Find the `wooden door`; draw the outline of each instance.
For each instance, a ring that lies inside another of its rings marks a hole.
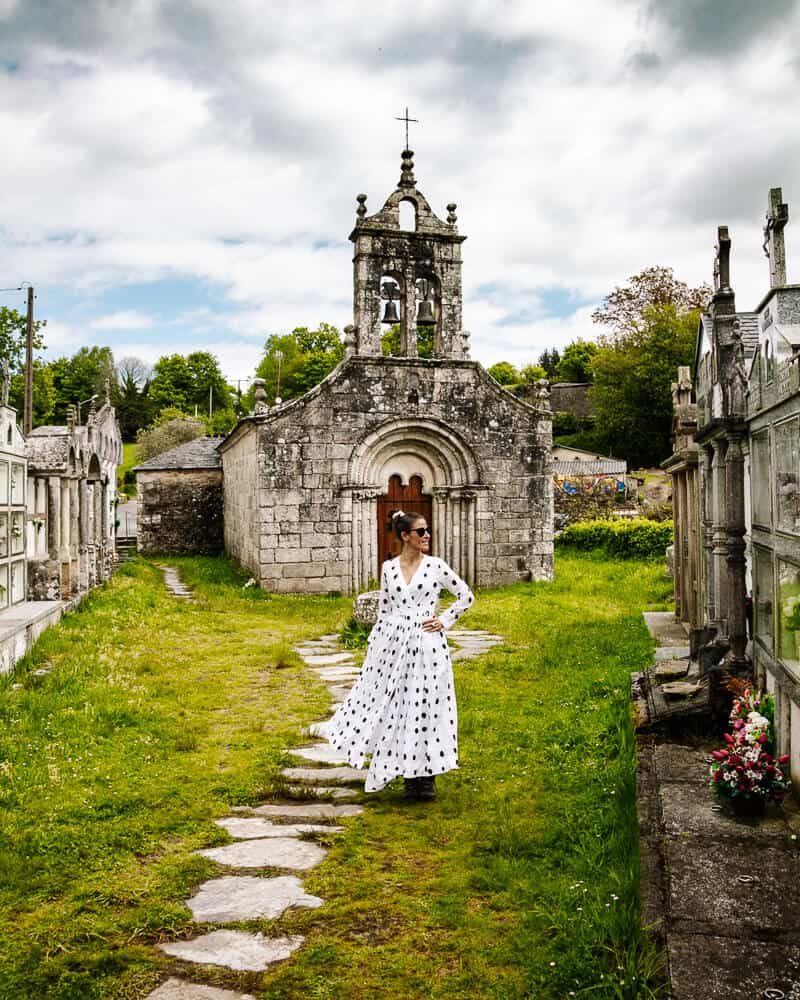
[[[429,527],[432,527],[432,496],[423,493],[423,479],[419,476],[412,476],[407,486],[403,485],[399,475],[392,475],[389,480],[387,493],[378,497],[377,503],[378,525],[378,551],[379,559],[376,580],[379,576],[380,568],[385,560],[399,554],[402,544],[395,536],[390,512],[397,509],[418,514],[425,518]],[[433,552],[435,540],[432,538],[430,551]]]

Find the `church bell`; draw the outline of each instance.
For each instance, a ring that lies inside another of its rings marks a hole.
[[[433,309],[433,302],[429,299],[422,299],[419,303],[417,318],[417,325],[433,324],[435,320]]]
[[[396,306],[394,301],[390,300],[386,304],[384,315],[382,319],[382,323],[395,324],[400,321]]]

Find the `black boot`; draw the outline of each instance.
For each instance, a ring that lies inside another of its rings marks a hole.
[[[432,801],[436,799],[435,777],[431,776],[427,776],[418,778],[418,797],[420,801]]]
[[[403,795],[404,801],[410,802],[413,801],[417,801],[419,794],[419,783],[421,779],[414,777],[412,778],[404,778],[404,791]]]

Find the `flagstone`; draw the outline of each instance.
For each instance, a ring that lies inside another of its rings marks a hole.
[[[287,790],[291,794],[306,798],[325,797],[337,799],[353,798],[360,794],[358,790],[350,788],[314,785],[297,785],[293,786],[287,786]]]
[[[302,881],[297,876],[281,876],[273,878],[261,878],[250,876],[228,876],[203,882],[196,894],[186,902],[197,923],[221,923],[255,919],[276,919],[289,907],[319,908],[325,902],[319,897],[305,893]]]
[[[238,931],[218,930],[189,941],[182,941],[163,944],[157,946],[164,952],[189,962],[222,966],[238,971],[263,971],[275,962],[287,959],[305,941],[302,936],[267,938],[260,934],[250,934]]]
[[[331,744],[325,743],[301,747],[291,748],[286,751],[289,755],[318,763],[329,764],[348,764],[347,760],[342,751],[336,750]]]
[[[317,768],[293,767],[281,769],[281,775],[289,780],[304,783],[315,783],[321,781],[339,783],[363,782],[367,773],[366,769],[360,769],[347,766],[339,767]]]
[[[690,655],[690,648],[687,646],[662,646],[655,649],[653,658],[657,661],[688,658]]]
[[[317,844],[288,837],[280,838],[276,837],[240,841],[220,847],[200,850],[193,852],[227,866],[237,868],[260,868],[269,867],[305,870],[312,868],[321,862],[328,852]]]
[[[233,807],[233,811],[250,813],[254,815],[291,819],[340,819],[360,815],[364,810],[361,805],[347,804],[337,805],[330,803],[307,802],[299,804],[268,804],[251,807]]]
[[[353,662],[353,654],[348,652],[342,652],[338,653],[331,653],[323,655],[312,655],[304,657],[306,664],[314,666],[330,666],[347,662]]]
[[[215,987],[189,982],[172,977],[147,996],[146,1000],[255,1000],[252,994],[245,994]]]
[[[216,824],[226,830],[230,836],[240,840],[283,837],[298,837],[308,834],[323,832],[340,832],[344,829],[339,826],[335,826],[319,824],[286,824],[272,823],[268,820],[257,817],[229,817],[224,819],[215,821]]]
[[[330,720],[326,720],[328,721],[316,722],[309,725],[308,730],[309,735],[321,738],[327,738],[327,727]]]

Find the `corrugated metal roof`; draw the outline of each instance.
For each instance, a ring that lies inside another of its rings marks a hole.
[[[134,467],[134,472],[142,471],[194,469],[214,469],[221,468],[221,458],[216,448],[224,438],[220,436],[214,437],[201,437],[177,446]]]
[[[554,474],[562,476],[571,476],[594,475],[598,474],[624,476],[627,474],[627,463],[623,460],[608,459],[585,461],[554,461],[553,466]]]

